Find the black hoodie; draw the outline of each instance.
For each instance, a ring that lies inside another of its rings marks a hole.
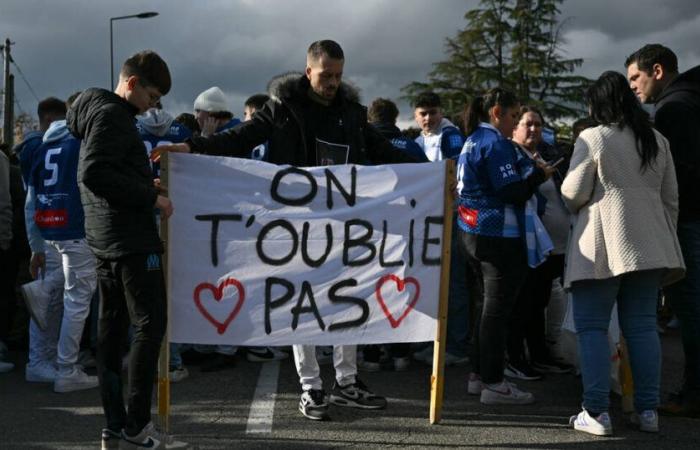
[[[677,76],[661,93],[656,101],[655,126],[669,141],[676,171],[679,191],[679,220],[700,220],[700,65]]]
[[[85,216],[85,228],[87,241],[96,256],[102,259],[116,259],[133,254],[162,253],[163,247],[158,234],[153,208],[157,197],[157,191],[153,185],[152,174],[144,145],[136,127],[135,116],[138,112],[137,108],[112,92],[97,88],[92,88],[83,92],[73,104],[67,115],[67,124],[72,134],[82,141],[78,169],[78,179]]]

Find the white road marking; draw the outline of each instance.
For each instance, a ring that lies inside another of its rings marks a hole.
[[[251,403],[247,424],[246,433],[271,433],[273,420],[275,402],[277,395],[277,388],[280,365],[279,360],[262,364],[258,380],[253,399]]]

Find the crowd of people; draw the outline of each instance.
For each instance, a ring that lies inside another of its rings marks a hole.
[[[675,53],[660,44],[645,45],[626,60],[627,75],[605,71],[583,96],[591,116],[574,123],[575,143],[570,149],[543,133],[546,125],[542,112],[498,86],[471,101],[458,121],[444,118],[439,94],[425,91],[412,102],[418,133],[410,137],[397,128],[398,108],[391,100],[379,97],[363,108],[356,89],[342,80],[345,58],[339,43],[323,39],[308,47],[305,73],[286,73],[270,80],[267,94],[255,94],[245,101],[243,122],[233,116],[224,91],[213,86],[194,99],[193,114],[169,115],[159,103],[172,87],[168,66],[154,51],[143,51],[125,60],[115,92],[90,87],[64,101],[51,97],[38,104],[40,129],[0,158],[0,290],[0,373],[13,370],[4,341],[13,344],[29,339],[25,381],[52,384],[55,393],[99,388],[106,419],[101,448],[135,448],[154,439],[163,448],[187,448],[187,444],[157,430],[150,417],[154,375],[167,321],[167,305],[158,228],[176,209],[159,184],[159,157],[166,151],[228,156],[294,165],[426,163],[451,159],[458,165],[449,284],[446,365],[471,366],[464,390],[486,404],[532,404],[534,395],[517,387],[514,380],[537,380],[547,373],[568,373],[574,369],[556,349],[561,323],[549,303],[565,301],[560,288],[570,292],[583,386],[583,410],[569,419],[573,429],[597,435],[613,434],[609,411],[610,367],[607,333],[614,305],[628,347],[634,385],[634,423],[645,432],[658,432],[658,413],[700,417],[700,205],[694,183],[700,173],[700,66],[680,74]],[[406,370],[412,359],[432,364],[433,345],[413,349],[407,344],[378,345],[321,347],[294,344],[291,350],[301,385],[299,411],[312,421],[329,419],[329,405],[367,409],[384,409],[388,401],[363,383],[357,371]],[[288,358],[284,348],[170,344],[170,380],[179,383],[188,377],[187,365],[198,364],[204,372],[231,369],[239,353],[255,363]],[[680,392],[662,404],[660,397],[661,348],[656,324],[660,298],[668,299],[681,324],[686,373]],[[336,372],[330,394],[324,390],[318,363],[330,358]],[[31,317],[27,326],[16,301],[16,285]],[[640,103],[656,104],[653,120]],[[124,399],[122,371],[127,371],[128,388]],[[92,365],[97,367],[97,377],[85,371]]]

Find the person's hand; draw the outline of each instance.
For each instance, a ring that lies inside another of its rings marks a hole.
[[[161,185],[161,181],[160,178],[156,178],[153,180],[153,184],[159,194],[162,195],[167,196],[167,188]]]
[[[186,153],[190,153],[191,149],[187,143],[180,143],[176,144],[161,145],[156,147],[151,151],[150,159],[155,162],[159,161],[161,156],[163,152]]]
[[[544,171],[545,175],[545,180],[547,180],[557,171],[556,167],[550,165],[540,159],[536,161],[537,166]]]
[[[172,203],[166,196],[158,195],[156,200],[155,207],[160,210],[160,214],[162,219],[166,219],[170,217],[174,210]]]
[[[201,127],[201,137],[207,137],[215,134],[218,126],[218,120],[212,116],[205,118]]]
[[[45,253],[41,252],[32,253],[29,267],[30,273],[33,279],[38,279],[40,272],[42,277],[45,272]]]

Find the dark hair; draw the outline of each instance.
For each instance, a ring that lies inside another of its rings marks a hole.
[[[382,98],[375,98],[370,105],[368,109],[367,115],[369,123],[388,123],[395,124],[397,118],[399,113],[398,109],[395,103],[388,99]]]
[[[138,77],[142,86],[147,87],[155,87],[164,96],[171,90],[171,76],[167,65],[163,59],[156,53],[150,50],[146,50],[135,54],[126,60],[123,65],[120,74],[126,77],[134,76]]]
[[[37,109],[37,114],[41,122],[44,122],[46,118],[50,115],[54,118],[62,118],[66,116],[67,110],[66,103],[62,100],[55,97],[49,97],[39,102]]]
[[[441,107],[441,101],[440,97],[436,93],[429,91],[420,94],[416,97],[413,103],[413,108],[426,108]]]
[[[651,75],[654,64],[659,64],[667,71],[671,73],[678,73],[678,64],[677,57],[673,51],[666,47],[660,44],[648,44],[630,55],[625,62],[625,67],[629,67],[631,64],[636,63],[639,69]]]
[[[497,105],[504,109],[513,107],[518,105],[518,100],[512,92],[499,88],[491,88],[482,96],[475,97],[467,108],[465,115],[464,123],[465,133],[467,136],[473,133],[477,129],[480,122],[489,122],[489,113],[490,109]]]
[[[211,117],[220,120],[230,120],[234,117],[233,113],[232,113],[228,111],[216,111],[212,112],[208,112],[209,117]]]
[[[544,128],[545,124],[544,117],[539,109],[533,106],[529,105],[522,105],[519,110],[518,122],[521,120],[523,115],[527,113],[533,113],[537,114],[542,122],[542,125]]]
[[[256,110],[262,109],[265,104],[270,98],[267,94],[255,94],[247,99],[244,104],[244,106],[252,108]]]
[[[627,80],[624,75],[614,71],[606,71],[588,88],[585,97],[590,110],[591,117],[598,123],[605,125],[617,125],[621,129],[628,125],[632,130],[636,141],[636,148],[641,160],[641,168],[642,172],[654,162],[658,153],[658,143],[649,119],[649,114],[642,108],[635,95],[630,88]]]
[[[197,121],[194,115],[190,113],[182,113],[175,117],[174,121],[178,122],[187,128],[191,131],[193,135],[195,134],[199,134],[201,130]]]
[[[307,50],[307,56],[311,57],[314,60],[318,60],[324,55],[334,59],[344,60],[344,53],[340,45],[336,42],[332,40],[320,40],[312,43]]]

